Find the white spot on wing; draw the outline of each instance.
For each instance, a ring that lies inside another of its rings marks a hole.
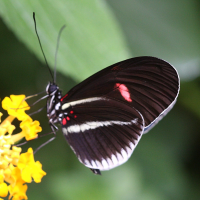
[[[127,159],[127,153],[123,148],[121,151],[121,155],[122,155],[124,159]]]
[[[129,145],[132,150],[135,148],[135,145],[131,142],[130,141]]]
[[[102,162],[103,167],[107,169],[108,168],[109,168],[107,161],[103,159]]]
[[[86,165],[90,165],[89,161],[86,159],[85,158],[84,162]]]
[[[128,147],[126,147],[127,154],[130,155],[131,155],[133,150]]]
[[[94,161],[94,160],[91,161],[92,167],[93,168],[98,168],[98,167]]]
[[[112,161],[115,166],[119,165],[118,164],[118,161],[115,155],[112,155],[111,158]]]
[[[107,157],[108,169],[113,168],[112,166],[114,166],[112,161],[109,157],[108,159]]]
[[[117,153],[117,158],[120,163],[122,160],[124,160],[124,159],[120,153]]]
[[[96,163],[98,168],[102,168],[103,167],[102,163],[97,160],[95,160],[95,164]]]

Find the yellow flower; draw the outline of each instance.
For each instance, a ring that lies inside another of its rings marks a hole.
[[[27,199],[26,192],[28,187],[26,183],[32,182],[32,179],[37,183],[41,182],[42,177],[47,174],[42,170],[42,164],[38,161],[35,162],[32,148],[29,148],[26,153],[21,153],[22,149],[19,147],[13,145],[18,142],[24,137],[27,141],[34,139],[38,137],[38,132],[41,132],[42,130],[38,121],[33,121],[31,117],[25,113],[25,110],[31,109],[30,108],[24,99],[25,99],[25,95],[11,95],[10,98],[6,97],[2,102],[2,107],[7,111],[9,115],[0,125],[0,197],[5,197],[9,194],[9,199],[16,200],[20,200]],[[16,117],[20,122],[21,120],[20,127],[23,130],[19,133],[12,134],[16,127],[11,123]],[[0,123],[1,121],[2,113],[0,113]]]
[[[29,183],[32,181],[32,177],[36,183],[42,182],[41,181],[41,177],[42,177],[47,174],[41,169],[42,166],[40,162],[39,161],[35,162],[34,159],[33,155],[33,151],[30,147],[28,150],[28,152],[21,154],[18,164],[18,168],[22,171],[22,176],[23,180],[24,180]]]
[[[20,123],[20,128],[21,128],[25,138],[27,139],[25,140],[30,140],[34,139],[38,137],[38,134],[37,133],[42,131],[42,129],[39,125],[41,124],[37,121],[32,122],[34,121],[29,117],[30,118],[28,118]]]
[[[22,179],[21,174],[21,170],[17,167],[13,167],[15,166],[11,165],[11,172],[10,177],[12,181],[11,180],[9,187],[8,185],[9,194],[10,192],[9,198],[10,200],[13,196],[13,199],[27,199],[26,193],[25,195],[27,189],[27,185],[23,183],[25,183],[26,182]]]
[[[29,117],[25,112],[25,110],[29,110],[30,108],[28,104],[26,103],[24,99],[25,99],[25,95],[10,95],[10,99],[9,97],[5,97],[3,101],[2,102],[2,108],[5,110],[7,110],[8,114],[14,117],[18,117],[16,118],[21,121],[26,118]]]
[[[0,196],[2,197],[6,197],[8,194],[8,188],[6,183],[2,182],[0,185]]]

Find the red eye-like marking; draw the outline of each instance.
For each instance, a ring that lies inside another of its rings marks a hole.
[[[74,115],[74,118],[77,118],[77,115]]]
[[[70,114],[73,114],[74,112],[75,111],[70,111]]]
[[[64,118],[63,117],[62,124],[62,125],[66,125],[67,123],[66,119]]]
[[[63,96],[60,101],[62,101],[69,95],[67,94]]]
[[[115,86],[115,88],[117,88],[121,94],[124,99],[129,102],[132,102],[132,99],[130,97],[130,93],[128,89],[124,84],[116,83]]]
[[[67,116],[66,118],[69,122],[70,119],[71,118]]]

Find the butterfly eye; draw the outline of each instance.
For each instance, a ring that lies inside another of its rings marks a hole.
[[[47,95],[48,93],[51,97],[54,93],[55,95],[55,93],[58,89],[58,88],[55,84],[51,83],[49,83],[46,88]]]

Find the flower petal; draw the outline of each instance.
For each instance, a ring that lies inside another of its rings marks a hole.
[[[29,110],[30,108],[28,104],[27,104],[25,100],[24,102],[25,96],[26,95],[10,95],[10,99],[9,97],[5,97],[2,102],[2,108],[6,110],[7,110],[8,114],[12,116],[16,117],[21,121],[27,118],[28,116],[25,112],[25,110]]]
[[[9,185],[8,187],[10,194],[9,199],[13,198],[11,199],[13,200],[25,200],[23,199],[27,200],[28,199],[26,195],[27,188],[28,188],[26,184],[23,184],[25,183],[20,181],[18,182],[14,185],[15,186]]]
[[[0,196],[2,197],[6,197],[8,194],[8,187],[6,183],[1,183],[0,186]]]
[[[26,138],[27,141],[30,140],[34,139],[38,137],[38,134],[37,133],[42,131],[42,127],[41,129],[39,121],[34,121],[30,118],[25,119],[27,120],[21,122],[20,124],[20,128],[21,128],[25,138]]]
[[[47,173],[42,170],[42,166],[40,162],[39,161],[35,162],[33,155],[33,151],[31,147],[30,149],[29,147],[28,152],[21,154],[17,167],[21,170],[21,175],[23,180],[26,182],[30,183],[32,181],[32,177],[36,183],[42,182],[41,181],[42,177]]]

